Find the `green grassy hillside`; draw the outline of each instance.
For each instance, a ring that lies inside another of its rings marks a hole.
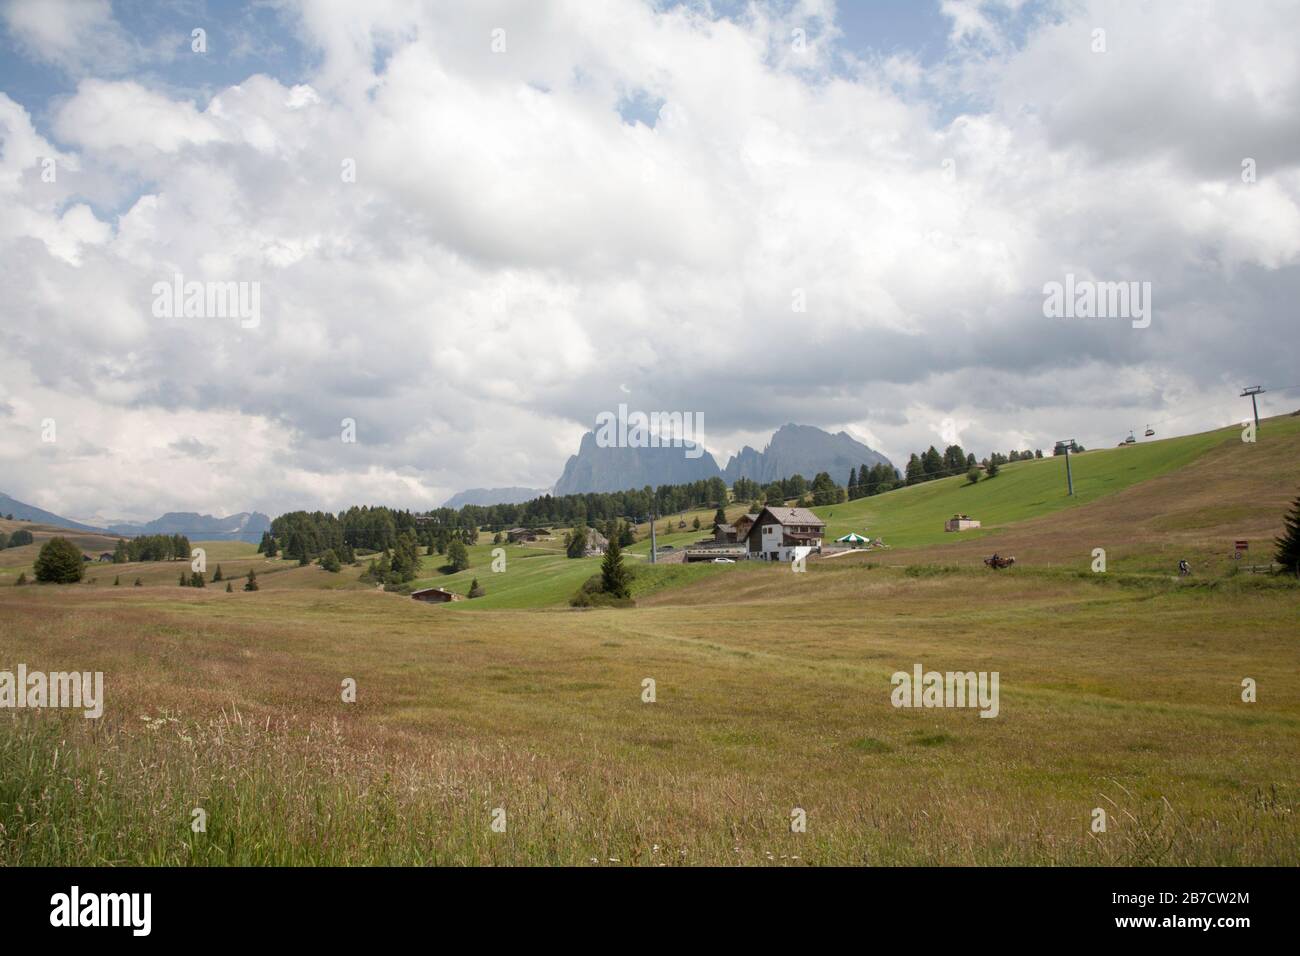
[[[827,523],[828,541],[852,531],[881,538],[893,548],[912,547],[952,542],[958,535],[944,531],[944,521],[959,512],[981,520],[981,530],[960,533],[960,538],[977,538],[1011,524],[1069,508],[1078,507],[1188,465],[1212,449],[1229,442],[1240,444],[1240,429],[1233,428],[1109,449],[1095,450],[1071,456],[1075,495],[1068,496],[1064,457],[1054,457],[1006,464],[996,477],[969,484],[964,476],[945,478],[838,505],[814,509]],[[1270,441],[1282,434],[1300,434],[1300,419],[1278,419],[1268,425]]]

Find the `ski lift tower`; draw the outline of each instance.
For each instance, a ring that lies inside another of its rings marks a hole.
[[[1260,386],[1251,386],[1244,389],[1239,397],[1251,396],[1252,401],[1253,414],[1256,433],[1259,431],[1259,420],[1256,396],[1266,391]]]
[[[1065,440],[1061,440],[1056,443],[1058,447],[1063,447],[1066,463],[1068,496],[1073,496],[1073,492],[1072,475],[1070,463],[1070,452],[1075,447],[1075,440],[1073,438]]]

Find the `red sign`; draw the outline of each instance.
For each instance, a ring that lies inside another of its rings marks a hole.
[[[1245,551],[1249,549],[1248,541],[1244,540],[1235,540],[1235,549],[1238,551]]]

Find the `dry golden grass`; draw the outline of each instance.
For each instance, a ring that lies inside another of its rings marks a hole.
[[[100,722],[54,712],[0,712],[0,863],[590,863],[1282,864],[1300,863],[1295,812],[1300,746],[1300,658],[1293,643],[1297,591],[1243,580],[1213,588],[1053,574],[908,573],[828,562],[799,577],[779,568],[754,568],[654,595],[633,611],[475,611],[425,605],[389,594],[281,589],[246,595],[152,589],[26,588],[0,592],[0,667],[103,669],[109,706]],[[929,669],[998,670],[1002,676],[1001,716],[989,721],[970,711],[893,709],[888,676],[919,661]],[[1239,683],[1246,675],[1259,681],[1259,703],[1241,703]],[[190,833],[190,810],[201,805],[209,814],[208,834]],[[1096,806],[1111,811],[1108,833],[1087,831]],[[792,808],[808,811],[808,833],[789,833]],[[344,677],[358,680],[358,703],[339,700]],[[642,678],[657,680],[657,703],[641,703]],[[495,807],[507,810],[507,833],[489,829]]]

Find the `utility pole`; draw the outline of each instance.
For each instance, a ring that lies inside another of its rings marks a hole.
[[[1244,389],[1239,397],[1251,396],[1254,420],[1256,435],[1259,430],[1259,420],[1256,396],[1266,391],[1260,386],[1252,386]]]
[[[1064,447],[1064,451],[1066,464],[1067,480],[1068,496],[1073,496],[1073,492],[1072,475],[1070,463],[1070,452],[1075,446],[1075,440],[1071,438],[1067,440],[1058,441],[1056,445]]]
[[[653,564],[657,563],[656,556],[656,534],[655,527],[657,517],[652,509],[650,517],[650,529],[651,533],[650,538],[650,563]]]

